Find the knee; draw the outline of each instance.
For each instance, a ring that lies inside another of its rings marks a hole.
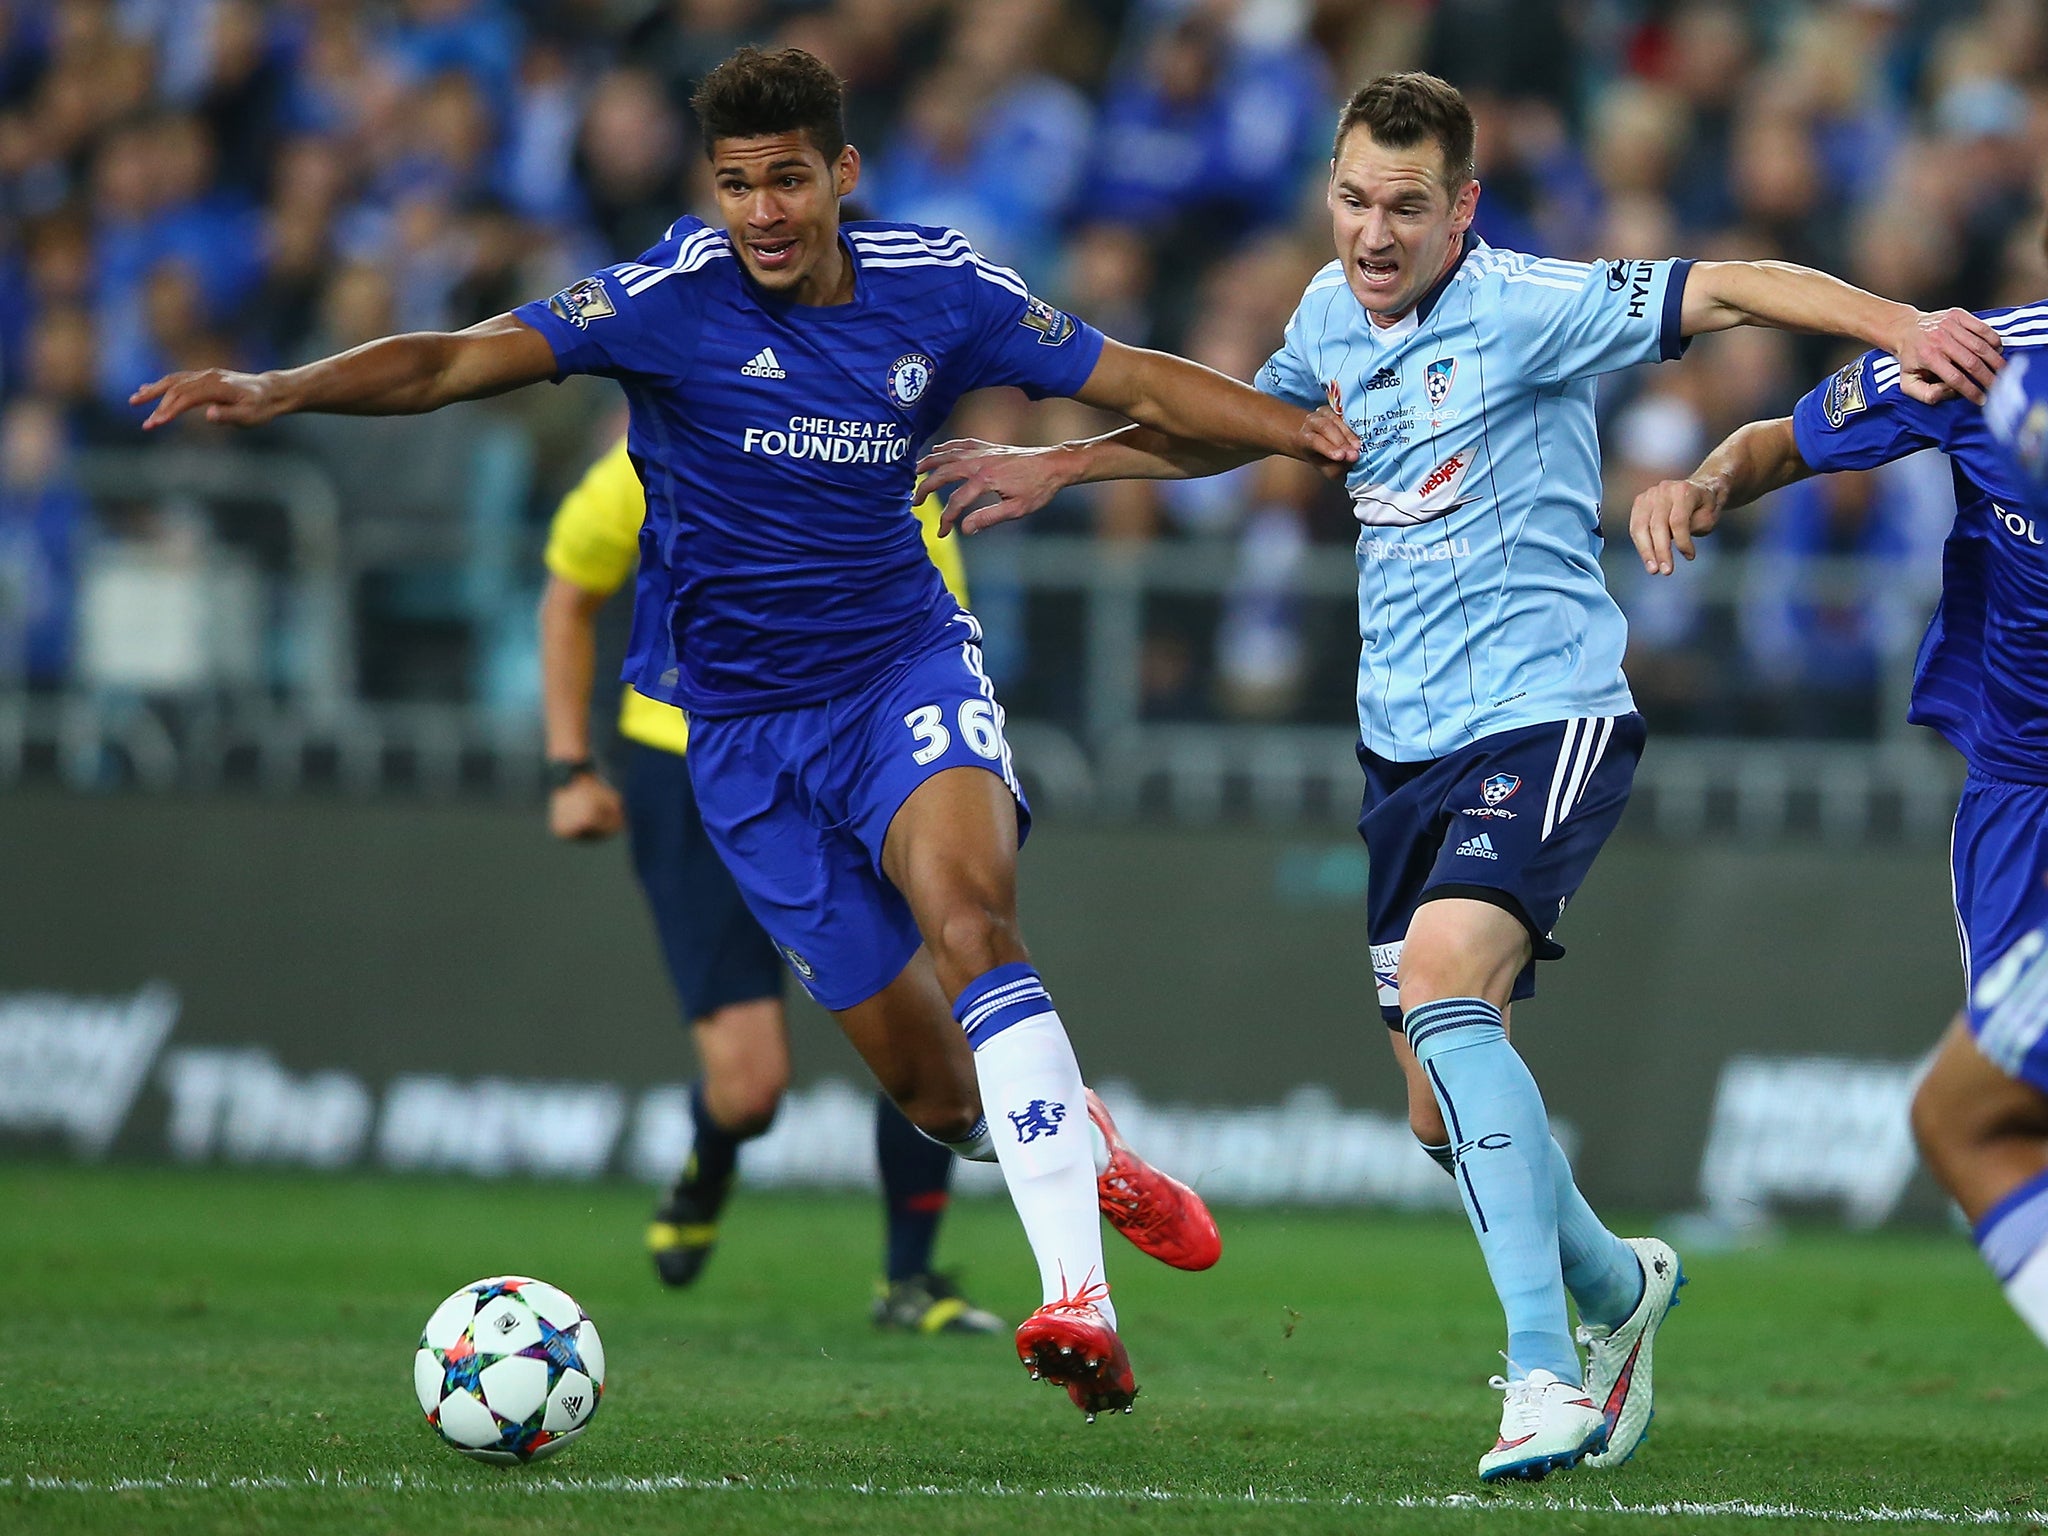
[[[1506,1011],[1517,976],[1530,957],[1530,939],[1518,919],[1493,904],[1460,898],[1427,903],[1418,911],[1403,942],[1399,962],[1399,1001],[1404,1012],[1446,998],[1478,997]]]
[[[704,1094],[715,1118],[735,1139],[746,1140],[767,1133],[777,1116],[787,1084],[787,1073],[775,1063],[748,1062],[735,1068],[733,1063],[721,1063],[722,1070],[707,1071]]]
[[[725,1111],[720,1117],[729,1132],[738,1140],[748,1140],[765,1134],[771,1127],[779,1111],[782,1095],[780,1086],[749,1085],[719,1107]]]
[[[1491,973],[1474,965],[1472,952],[1453,944],[1411,937],[1404,946],[1399,967],[1399,996],[1404,1012],[1445,998],[1486,997],[1496,991],[1506,992]]]
[[[1974,1125],[1967,1101],[1960,1101],[1948,1092],[1938,1069],[1922,1079],[1916,1088],[1910,1105],[1909,1118],[1914,1139],[1924,1159],[1937,1171],[1949,1165],[1959,1152],[1981,1137],[1981,1127]]]
[[[994,967],[1027,957],[1013,906],[986,892],[965,892],[946,903],[929,938],[940,973],[952,985],[961,986]]]

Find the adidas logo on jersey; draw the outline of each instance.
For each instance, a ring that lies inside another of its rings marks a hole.
[[[765,347],[739,370],[744,376],[777,380],[787,379],[787,374],[778,361],[771,347]]]
[[[1454,851],[1454,856],[1462,856],[1497,861],[1499,857],[1492,844],[1489,834],[1482,832],[1460,844]]]

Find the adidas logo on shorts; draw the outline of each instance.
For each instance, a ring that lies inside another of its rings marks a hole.
[[[1496,861],[1499,857],[1492,844],[1489,834],[1482,832],[1459,845],[1454,851],[1454,856],[1463,856]]]
[[[771,347],[765,347],[740,369],[743,376],[779,380],[787,379],[787,374],[778,361]]]

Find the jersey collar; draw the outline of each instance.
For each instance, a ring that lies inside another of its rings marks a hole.
[[[854,282],[853,297],[845,304],[821,306],[807,305],[776,294],[761,286],[746,269],[736,252],[734,258],[745,287],[759,308],[787,319],[802,315],[809,321],[831,323],[851,318],[865,318],[870,280],[842,224],[838,237],[842,252],[849,263]]]
[[[1469,229],[1462,235],[1459,252],[1447,270],[1425,293],[1415,306],[1412,312],[1418,324],[1427,321],[1433,309],[1460,269],[1467,256],[1481,244],[1478,236]]]

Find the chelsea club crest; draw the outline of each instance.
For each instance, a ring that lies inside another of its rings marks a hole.
[[[921,353],[912,353],[899,358],[889,369],[887,384],[890,398],[898,407],[907,408],[919,400],[929,386],[934,368],[933,360]]]

